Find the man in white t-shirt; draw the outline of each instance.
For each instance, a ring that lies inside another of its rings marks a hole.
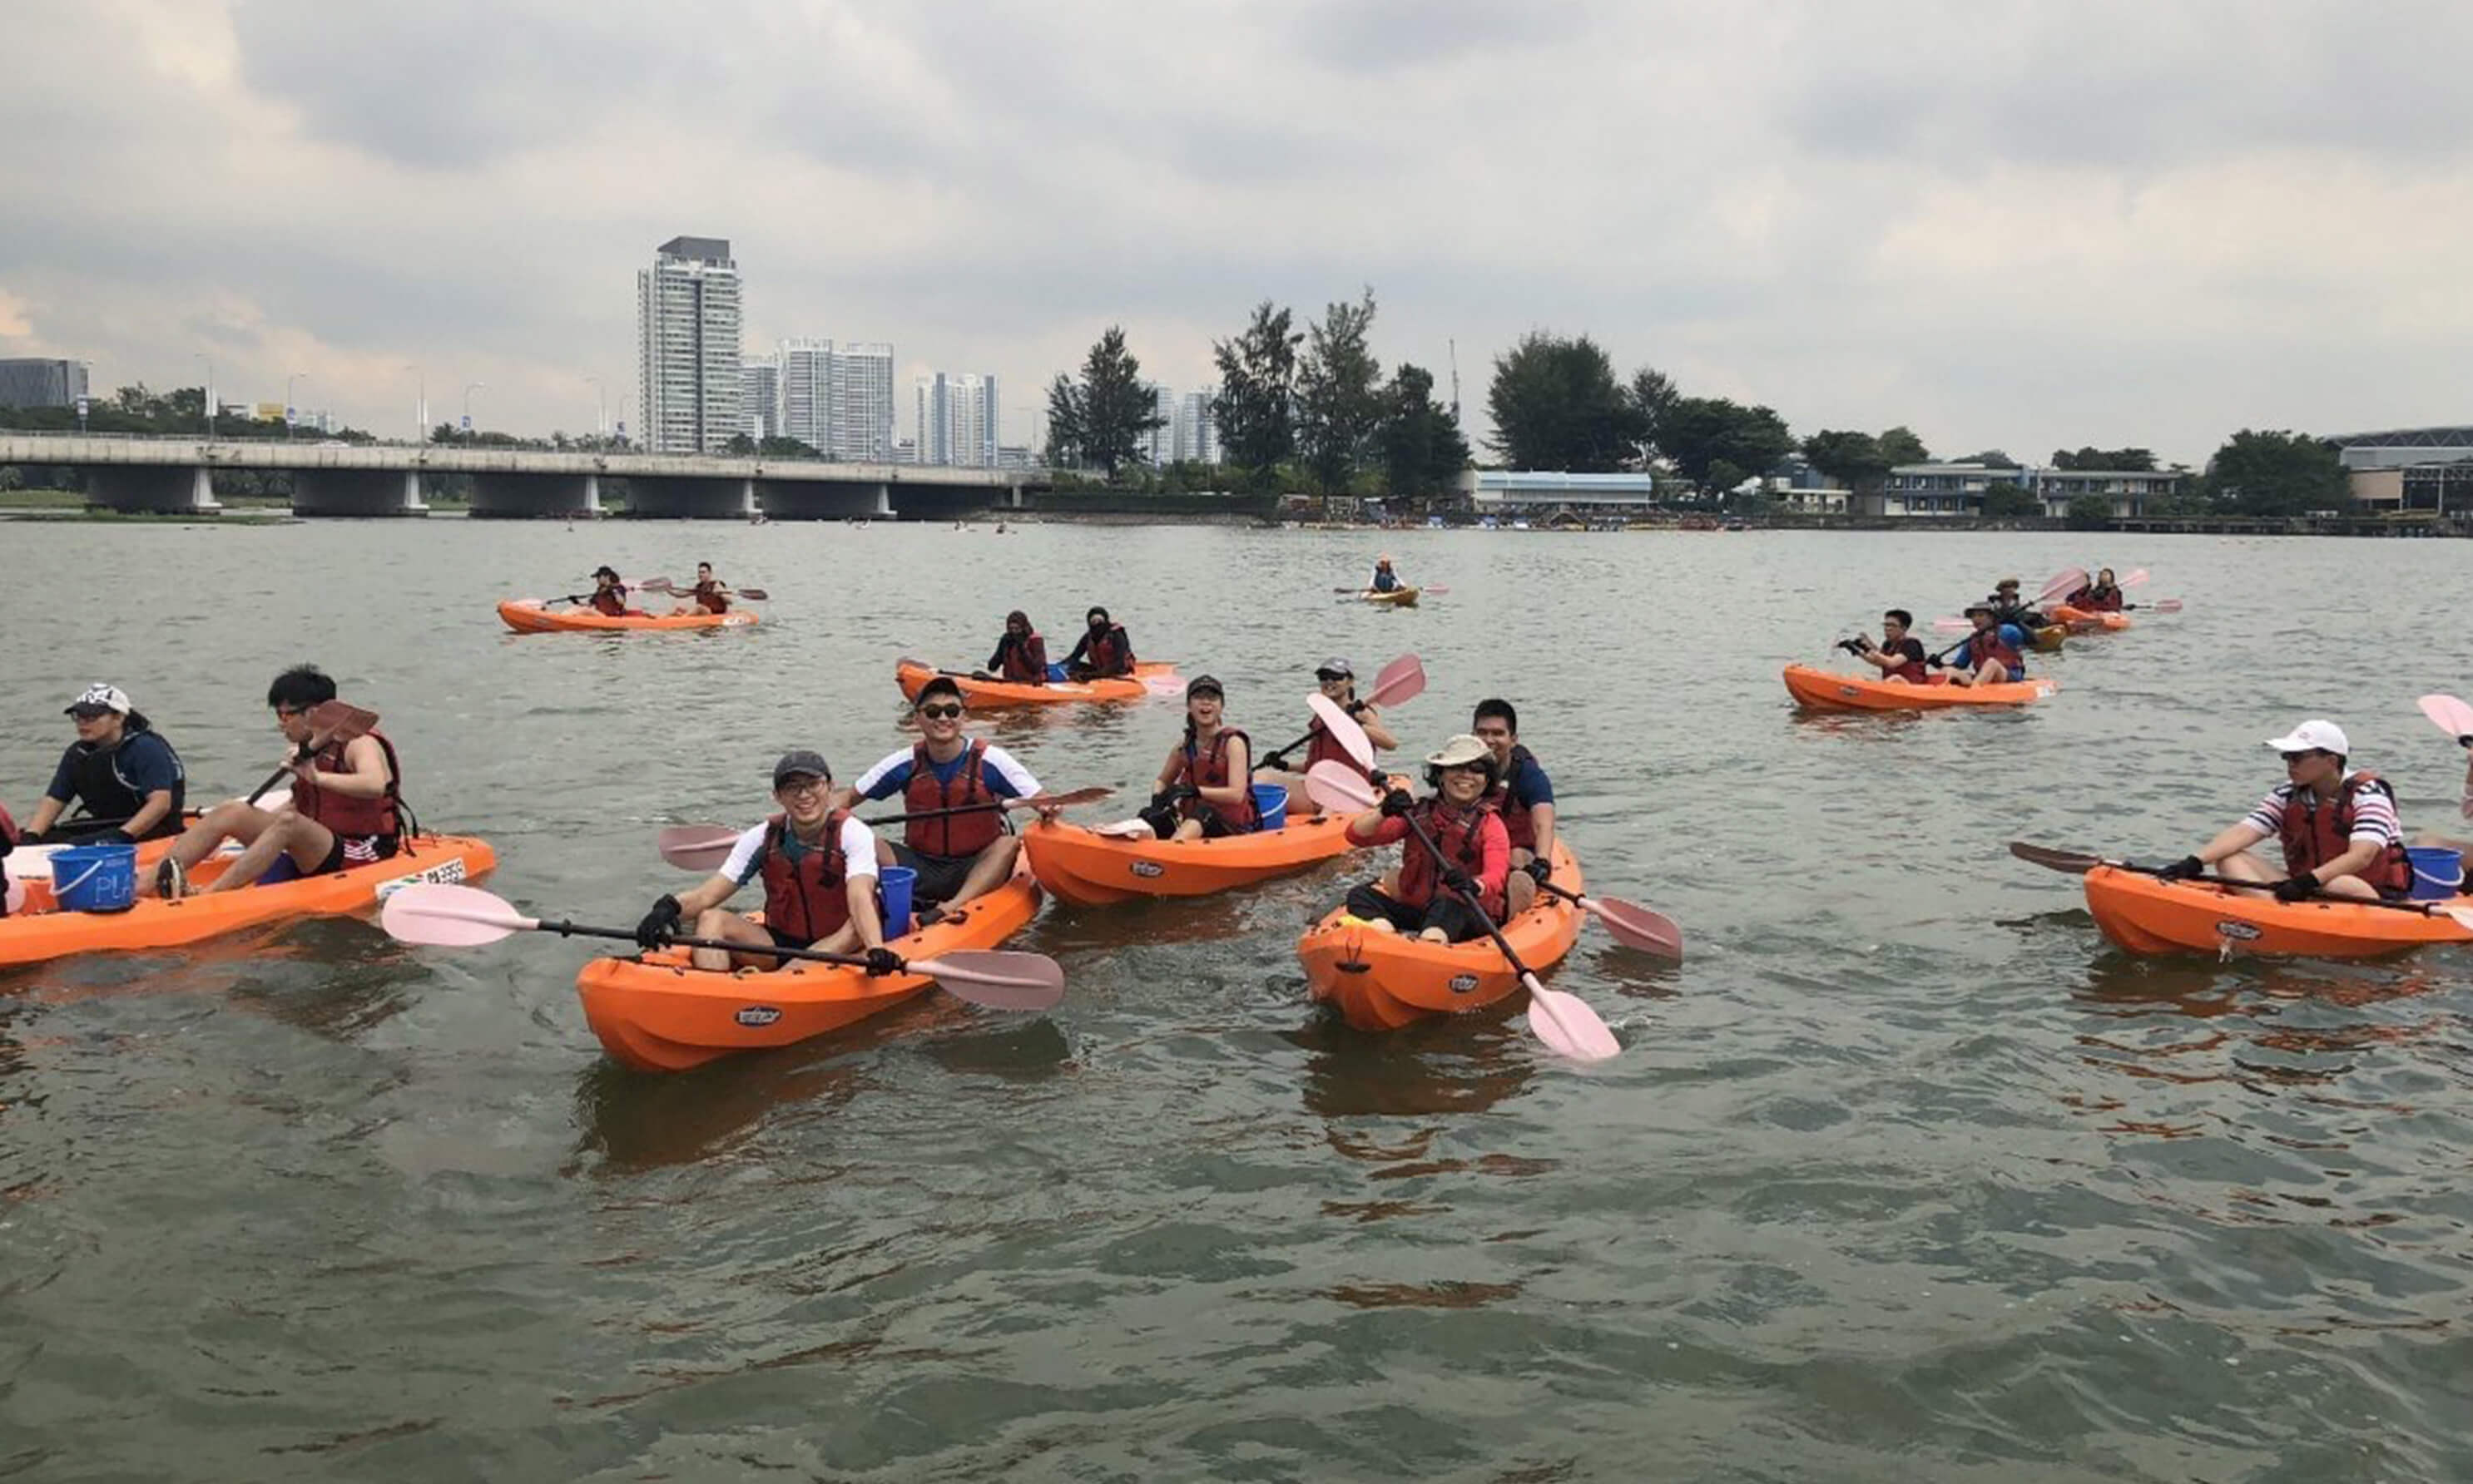
[[[2266,744],[2282,753],[2289,779],[2271,790],[2243,820],[2227,827],[2198,851],[2157,872],[2165,880],[2196,876],[2214,865],[2223,876],[2270,888],[2278,899],[2295,903],[2321,895],[2340,898],[2401,899],[2409,893],[2412,869],[2404,850],[2392,790],[2373,774],[2348,769],[2349,742],[2343,730],[2329,720],[2313,719]],[[2286,868],[2283,876],[2248,850],[2266,840],[2280,841]]]
[[[922,922],[936,922],[944,912],[999,886],[1014,871],[1019,845],[1007,818],[1007,802],[1040,795],[1040,782],[1003,749],[964,736],[964,697],[952,679],[939,675],[914,696],[912,711],[924,740],[881,759],[835,801],[845,809],[861,799],[881,800],[900,795],[906,814],[902,841],[880,848],[879,859],[916,872],[912,899]]]
[[[786,946],[845,954],[864,950],[868,974],[879,976],[899,971],[901,960],[885,947],[876,896],[877,870],[876,838],[867,825],[832,807],[832,781],[826,759],[811,750],[785,753],[774,769],[774,793],[782,812],[742,833],[719,873],[683,896],[662,895],[636,928],[637,943],[649,952],[679,937],[682,922],[693,921],[693,936],[749,945],[746,950],[693,949],[694,967],[714,970],[741,968],[778,969],[792,961],[760,949]],[[763,924],[722,907],[740,888],[756,879],[765,887]]]

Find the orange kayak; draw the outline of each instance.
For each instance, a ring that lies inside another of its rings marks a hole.
[[[588,1023],[612,1059],[645,1071],[682,1071],[732,1053],[785,1045],[836,1030],[904,1002],[932,987],[932,979],[908,973],[871,978],[859,968],[807,962],[774,970],[706,971],[689,967],[688,949],[675,948],[628,957],[595,959],[579,971],[576,984]],[[965,904],[935,924],[887,944],[903,958],[925,958],[958,950],[994,948],[1029,922],[1040,905],[1040,887],[1020,864],[1014,875],[996,889]]]
[[[2373,956],[2431,944],[2473,942],[2473,934],[2446,918],[2322,898],[2294,903],[2237,894],[2214,883],[2167,881],[2146,874],[2100,866],[2082,878],[2089,909],[2106,938],[2138,954],[2235,953],[2342,958]],[[2473,908],[2473,898],[2456,897],[2446,905]]]
[[[1788,665],[1783,672],[1784,682],[1795,701],[1809,708],[1828,710],[1871,711],[2015,706],[2041,700],[2056,691],[2056,682],[2047,677],[2031,677],[2025,682],[1971,686],[1937,683],[1916,684],[1827,671],[1805,665]]]
[[[1490,938],[1451,945],[1431,944],[1370,927],[1341,908],[1331,913],[1302,937],[1298,949],[1313,998],[1334,1003],[1349,1025],[1369,1032],[1394,1029],[1429,1016],[1472,1011],[1497,1002],[1520,989],[1519,979]],[[1581,927],[1579,908],[1561,898],[1541,893],[1531,909],[1501,924],[1504,936],[1529,969],[1543,972],[1569,955]],[[1554,845],[1554,883],[1576,894],[1586,890],[1578,866],[1559,838]]]
[[[221,894],[190,897],[174,901],[143,897],[130,909],[112,914],[34,910],[0,920],[0,965],[31,964],[79,952],[156,948],[182,945],[256,925],[300,917],[351,915],[375,907],[396,889],[415,883],[463,883],[478,879],[495,867],[495,853],[486,842],[468,837],[423,835],[410,841],[404,853],[370,866]],[[230,856],[214,856],[202,863],[189,876],[197,887],[211,882],[228,867]]]
[[[517,599],[499,602],[496,612],[512,631],[518,633],[600,632],[649,630],[696,630],[746,627],[757,623],[757,614],[739,609],[721,613],[703,612],[682,615],[635,613],[619,616],[609,616],[578,605],[552,610],[540,599]]]
[[[1041,821],[1023,829],[1022,847],[1041,884],[1060,900],[1077,905],[1108,905],[1146,898],[1196,898],[1248,885],[1333,858],[1353,849],[1344,836],[1349,816],[1333,814],[1293,821],[1285,828],[1214,839],[1182,842],[1113,838],[1076,826]]]
[[[1149,693],[1140,677],[1173,675],[1176,666],[1171,662],[1136,662],[1136,677],[1037,684],[975,679],[966,674],[940,671],[906,661],[897,665],[897,682],[905,697],[915,698],[927,682],[941,673],[953,680],[963,692],[965,706],[975,710],[1025,705],[1112,702],[1141,699]]]
[[[2124,612],[2083,610],[2064,605],[2053,609],[2050,616],[2077,632],[2084,633],[2124,631],[2131,627],[2133,620]]]

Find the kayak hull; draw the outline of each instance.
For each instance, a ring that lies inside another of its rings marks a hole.
[[[967,675],[955,675],[905,661],[897,665],[897,682],[906,698],[914,699],[929,681],[944,672],[961,689],[966,709],[994,709],[1019,706],[1120,702],[1142,699],[1150,693],[1142,678],[1174,674],[1172,662],[1137,662],[1135,677],[1040,684],[978,680]]]
[[[2473,943],[2473,934],[2447,918],[2326,899],[2286,904],[2271,898],[2238,895],[2209,882],[2167,882],[2147,874],[2101,866],[2082,878],[2088,908],[2105,936],[2123,948],[2141,954],[2225,953],[2332,958],[2374,957],[2433,944]],[[2473,907],[2473,898],[2458,897],[2446,905]]]
[[[786,1045],[834,1031],[900,1005],[932,988],[934,980],[915,973],[869,978],[862,969],[810,962],[773,970],[707,971],[690,968],[688,950],[677,948],[630,957],[595,959],[579,971],[576,984],[588,1023],[612,1058],[640,1071],[684,1071],[731,1054]],[[1019,868],[1007,883],[953,911],[942,921],[887,945],[907,960],[961,950],[994,948],[1028,922],[1039,909],[1041,889],[1025,868]]]
[[[1040,884],[1061,901],[1081,906],[1110,905],[1145,898],[1201,897],[1252,884],[1307,868],[1348,852],[1347,816],[1333,814],[1294,821],[1284,829],[1209,840],[1181,842],[1115,839],[1079,826],[1044,821],[1033,824],[1022,832],[1023,849]]]
[[[1813,710],[1871,711],[1932,709],[1970,706],[2010,706],[2037,702],[2056,691],[2056,682],[2040,676],[2024,682],[1978,686],[1962,686],[1945,683],[1914,684],[1821,670],[1811,666],[1789,665],[1782,672],[1785,684],[1797,703]]]
[[[265,886],[173,900],[144,898],[119,913],[32,912],[0,920],[0,966],[37,963],[74,953],[176,947],[258,925],[301,917],[352,915],[374,908],[398,888],[417,883],[465,883],[477,880],[495,867],[494,850],[484,841],[468,837],[422,835],[410,842],[405,852],[372,865]],[[211,857],[191,874],[193,887],[212,883],[230,857]]]
[[[2082,610],[2063,605],[2054,609],[2051,616],[2076,632],[2083,634],[2123,631],[2132,627],[2133,621],[2125,612]]]
[[[1421,589],[1414,586],[1405,586],[1387,592],[1380,592],[1368,589],[1361,594],[1363,601],[1371,605],[1406,608],[1416,606]]]
[[[700,630],[748,627],[757,623],[757,614],[740,609],[722,613],[607,615],[579,607],[552,610],[536,598],[501,601],[496,607],[500,619],[515,633],[606,632],[628,632],[643,630]]]
[[[1496,1003],[1521,989],[1520,979],[1489,938],[1453,945],[1428,944],[1401,934],[1378,930],[1349,916],[1344,907],[1326,916],[1301,937],[1298,949],[1312,999],[1332,1004],[1351,1027],[1365,1031],[1390,1031],[1432,1016],[1471,1012]],[[1561,961],[1574,946],[1581,925],[1578,907],[1543,892],[1529,910],[1500,925],[1522,961],[1540,973]],[[1577,863],[1558,838],[1554,846],[1554,884],[1575,893],[1586,892]]]

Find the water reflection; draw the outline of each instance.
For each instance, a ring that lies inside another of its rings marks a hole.
[[[1300,1089],[1306,1109],[1321,1117],[1339,1119],[1374,1115],[1464,1114],[1490,1110],[1526,1087],[1536,1068],[1535,1055],[1510,1017],[1522,1007],[1511,1000],[1467,1016],[1441,1017],[1381,1035],[1354,1031],[1327,1007],[1314,1006],[1306,1023],[1281,1037],[1309,1053]]]

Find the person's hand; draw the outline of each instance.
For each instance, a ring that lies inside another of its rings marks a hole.
[[[1477,882],[1464,871],[1457,867],[1446,867],[1439,877],[1446,887],[1457,893],[1474,895]]]
[[[1405,789],[1392,788],[1383,795],[1379,806],[1379,811],[1384,818],[1396,818],[1405,816],[1413,806],[1414,802],[1412,797]]]
[[[667,945],[678,934],[683,919],[683,907],[678,898],[669,894],[662,894],[636,926],[635,937],[641,950],[652,951]]]
[[[2304,872],[2276,884],[2273,895],[2277,900],[2290,903],[2307,900],[2318,894],[2321,888],[2319,880],[2312,874]]]
[[[1925,662],[1928,669],[1937,670],[1945,667],[1945,661],[1941,656],[1937,655],[1928,656]]]
[[[2459,734],[2457,739],[2461,746],[2473,751],[2473,733]]]
[[[865,949],[865,974],[870,977],[883,977],[901,972],[905,966],[902,960],[889,948],[881,946]]]
[[[970,673],[972,680],[984,682],[990,681],[994,678],[989,671],[975,669]]]
[[[1550,860],[1542,854],[1532,858],[1523,869],[1534,882],[1541,886],[1545,885],[1549,880],[1552,870]]]
[[[1265,770],[1285,773],[1293,771],[1290,760],[1285,753],[1276,752],[1265,756],[1261,761],[1261,767]]]
[[[2203,874],[2206,865],[2197,856],[2192,853],[2157,870],[2154,874],[2160,880],[2178,880],[2192,878]]]
[[[50,843],[46,832],[33,829],[25,829],[19,833],[18,843],[27,846],[40,846]]]
[[[136,843],[135,838],[123,828],[112,828],[91,837],[90,844],[132,845]]]
[[[1835,643],[1835,647],[1852,655],[1861,654],[1861,647],[1855,638],[1842,638]]]
[[[1370,708],[1370,705],[1366,701],[1360,699],[1351,701],[1344,708],[1345,713],[1353,717],[1359,716]]]

